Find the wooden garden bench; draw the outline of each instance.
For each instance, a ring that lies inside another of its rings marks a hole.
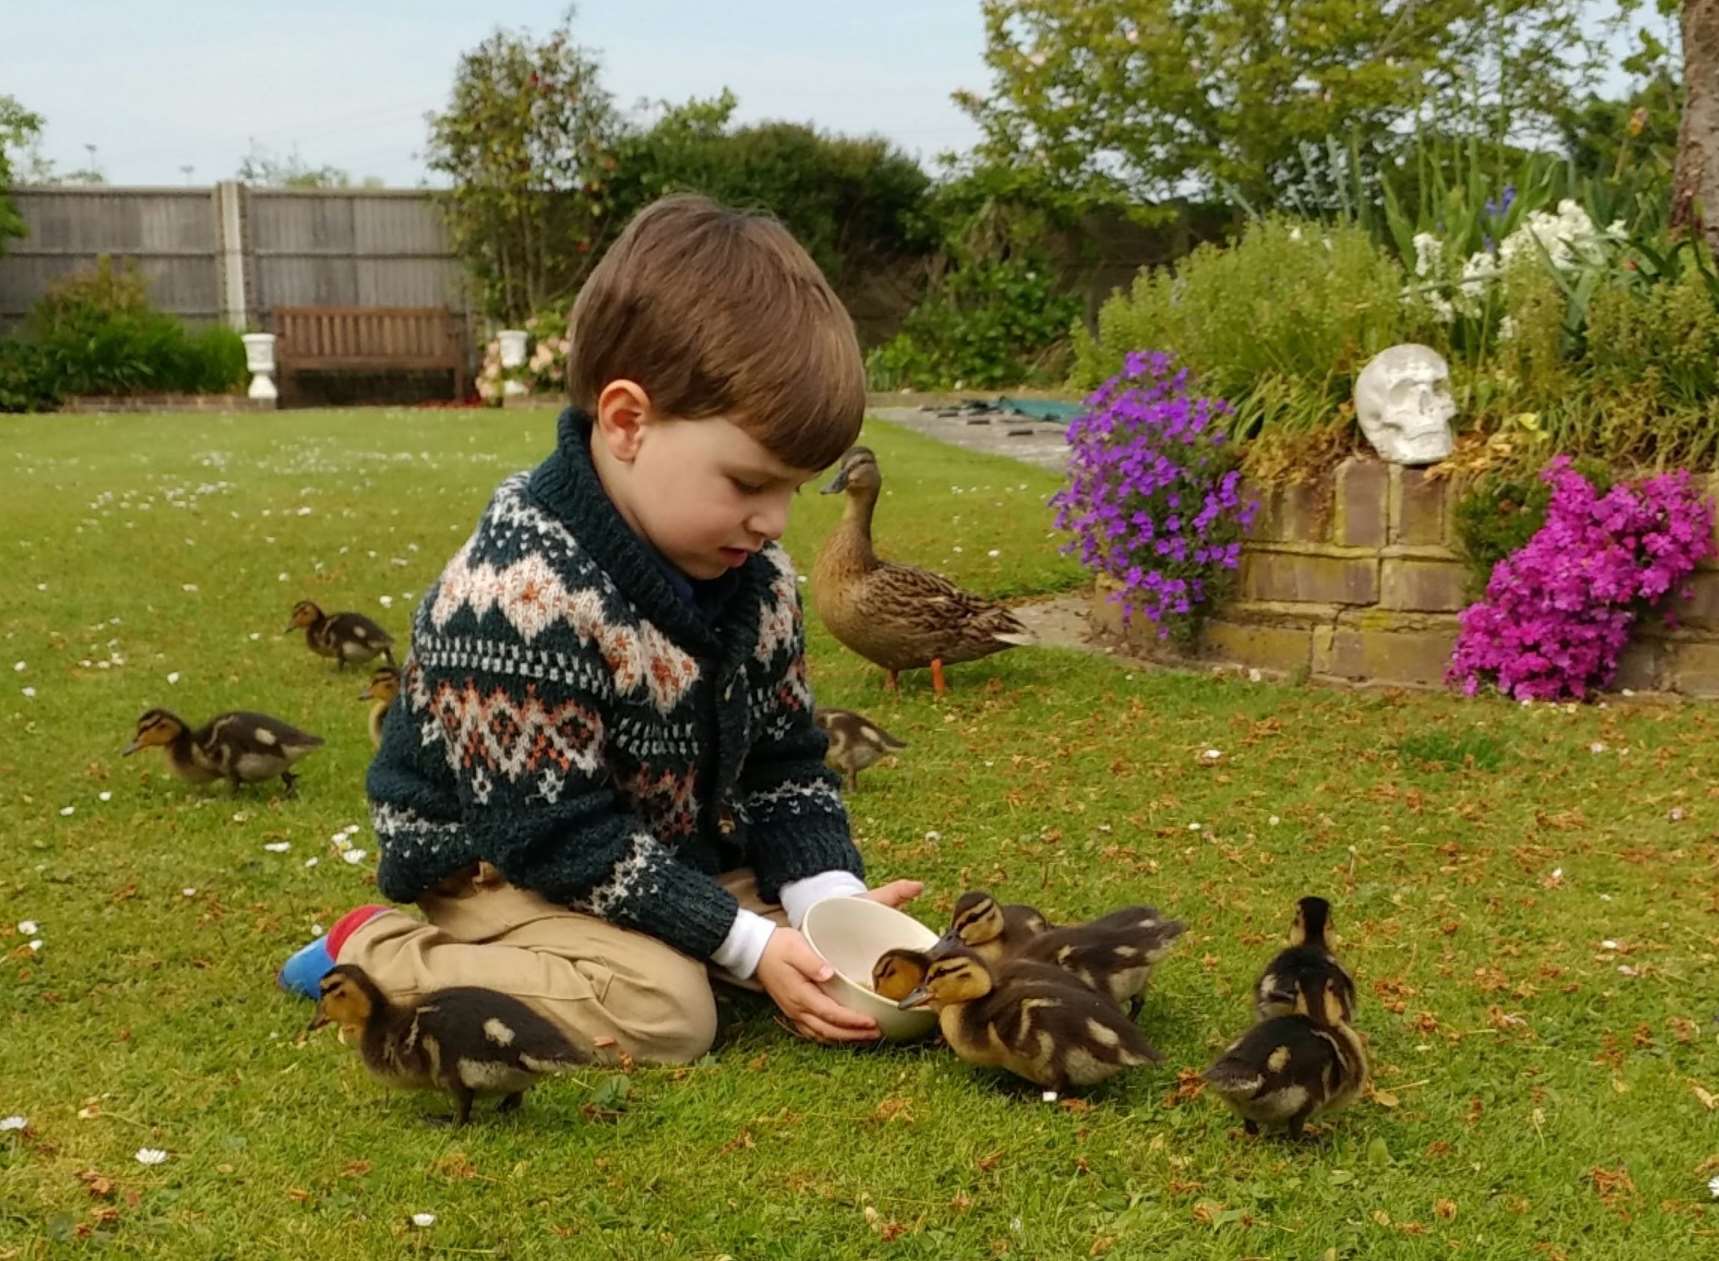
[[[283,398],[287,395],[289,376],[309,371],[452,370],[455,400],[464,399],[466,368],[461,322],[449,309],[434,307],[279,307],[274,310],[277,364]]]

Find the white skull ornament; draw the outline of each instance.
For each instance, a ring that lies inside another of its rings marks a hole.
[[[1380,456],[1387,461],[1407,465],[1422,465],[1438,462],[1449,455],[1454,442],[1450,422],[1456,411],[1447,363],[1435,350],[1424,345],[1410,343],[1391,346],[1370,360],[1356,380],[1354,398],[1357,417],[1363,431]]]

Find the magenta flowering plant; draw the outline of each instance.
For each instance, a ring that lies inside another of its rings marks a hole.
[[[1684,471],[1659,475],[1631,484],[1620,482],[1602,495],[1561,456],[1541,473],[1552,489],[1544,526],[1523,547],[1495,565],[1483,600],[1465,610],[1446,680],[1472,696],[1487,681],[1518,700],[1580,698],[1610,683],[1637,616],[1662,605],[1674,593],[1689,598],[1688,577],[1713,550],[1713,510]]]
[[[1074,534],[1064,550],[1076,554],[1087,568],[1115,579],[1121,588],[1111,597],[1121,604],[1125,622],[1141,614],[1156,626],[1160,638],[1193,634],[1200,613],[1219,593],[1223,579],[1240,565],[1241,537],[1258,511],[1258,502],[1244,496],[1236,462],[1225,445],[1220,420],[1230,409],[1224,400],[1200,396],[1191,389],[1189,373],[1163,352],[1134,352],[1125,357],[1124,369],[1085,399],[1085,409],[1068,426],[1070,484],[1052,498],[1057,526]]]

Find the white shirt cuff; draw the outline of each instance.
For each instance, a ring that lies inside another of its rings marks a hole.
[[[799,929],[808,910],[813,904],[831,897],[852,896],[865,893],[867,888],[865,881],[845,870],[831,870],[785,884],[780,888],[780,903],[792,928]]]
[[[755,971],[762,954],[776,925],[772,920],[741,907],[724,941],[711,955],[711,963],[742,980],[749,979]]]

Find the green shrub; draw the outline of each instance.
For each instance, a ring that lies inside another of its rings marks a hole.
[[[1074,331],[1074,383],[1089,389],[1121,370],[1125,354],[1143,348],[1169,351],[1196,373],[1204,393],[1225,397],[1236,407],[1233,427],[1238,436],[1250,437],[1274,426],[1310,430],[1327,425],[1351,397],[1354,378],[1372,355],[1397,342],[1422,339],[1421,321],[1403,304],[1403,268],[1361,228],[1267,218],[1248,223],[1239,239],[1227,246],[1204,244],[1173,267],[1141,272],[1129,293],[1115,295],[1101,308],[1096,337],[1079,327]]]
[[[874,349],[867,357],[868,378],[875,389],[997,388],[1060,379],[1067,366],[1059,358],[1067,328],[1079,310],[1079,299],[1056,291],[1049,267],[1014,258],[1001,261],[971,261],[954,265],[933,284],[926,298],[908,314],[895,337]]]
[[[116,268],[105,256],[94,269],[70,276],[42,297],[30,314],[24,333],[58,394],[124,395],[150,392],[220,393],[242,385],[245,375],[244,343],[236,332],[222,327],[191,333],[176,318],[149,306],[144,282],[131,268]]]
[[[1467,487],[1454,506],[1454,529],[1461,549],[1470,567],[1469,592],[1477,600],[1484,592],[1496,563],[1526,545],[1544,524],[1552,488],[1536,473],[1512,470],[1485,473]],[[1576,460],[1574,467],[1603,495],[1610,488],[1614,478],[1605,463],[1591,459]]]
[[[40,350],[34,343],[16,337],[0,340],[0,412],[28,412],[53,410],[59,402],[59,396]]]

